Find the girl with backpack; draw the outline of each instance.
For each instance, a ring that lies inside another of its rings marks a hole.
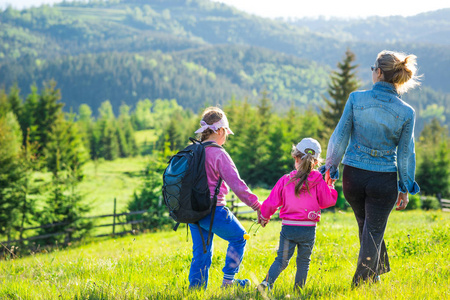
[[[315,241],[316,224],[321,220],[321,210],[335,205],[338,194],[332,182],[329,186],[323,178],[320,172],[314,169],[321,160],[319,156],[321,151],[321,146],[315,139],[305,138],[292,149],[291,154],[295,161],[295,170],[279,179],[269,196],[263,203],[261,209],[261,223],[264,227],[276,211],[281,207],[279,216],[282,220],[282,226],[277,256],[263,282],[258,286],[258,290],[272,289],[274,283],[280,274],[288,265],[290,259],[293,255],[296,248],[298,248],[297,261],[297,270],[295,280],[295,287],[303,287],[306,281],[312,251]]]
[[[222,270],[224,274],[222,287],[237,286],[245,287],[251,283],[248,279],[235,279],[235,275],[238,271],[243,258],[246,244],[244,237],[246,231],[239,221],[227,207],[225,196],[229,193],[229,186],[239,199],[257,212],[259,218],[261,205],[256,195],[252,193],[244,181],[240,178],[239,173],[233,161],[227,152],[221,147],[206,147],[205,152],[205,166],[210,194],[214,195],[220,177],[227,183],[221,184],[219,193],[217,197],[217,205],[212,226],[210,243],[206,247],[206,254],[202,240],[207,240],[211,219],[211,213],[199,221],[199,226],[189,223],[193,242],[193,256],[190,268],[189,279],[189,288],[207,288],[209,271],[211,265],[213,252],[213,238],[215,234],[229,243],[225,260],[225,265]],[[203,112],[201,123],[201,128],[194,133],[200,134],[200,142],[213,142],[221,146],[226,142],[228,134],[233,134],[225,114],[220,108],[210,107]]]

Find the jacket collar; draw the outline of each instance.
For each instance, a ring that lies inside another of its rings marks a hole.
[[[390,83],[382,81],[379,81],[374,84],[372,89],[375,91],[378,91],[392,94],[396,96],[397,97],[401,98],[394,85]]]

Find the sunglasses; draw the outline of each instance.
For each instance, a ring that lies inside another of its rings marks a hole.
[[[383,70],[378,66],[372,66],[370,67],[372,72],[377,69],[381,69],[380,70],[383,74]]]

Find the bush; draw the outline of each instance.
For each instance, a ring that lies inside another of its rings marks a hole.
[[[350,206],[350,205],[346,200],[343,194],[342,183],[342,181],[339,181],[335,183],[335,188],[338,193],[338,196],[337,201],[335,207],[341,210],[342,210],[346,211]]]
[[[430,196],[423,196],[422,198],[421,196],[422,205],[422,209],[425,210],[436,210],[440,209],[440,205],[439,201],[436,197]]]
[[[419,193],[415,195],[409,195],[409,202],[406,208],[406,210],[409,210],[420,209],[422,205],[422,204]]]
[[[149,163],[146,168],[145,173],[145,180],[140,191],[134,193],[133,197],[129,202],[127,206],[127,211],[136,211],[147,210],[147,212],[142,215],[128,215],[126,218],[126,222],[143,220],[143,223],[133,224],[132,226],[133,230],[142,230],[147,229],[154,230],[163,228],[166,224],[173,224],[173,221],[170,217],[167,208],[164,204],[162,198],[162,175],[167,165],[164,158],[155,156],[151,158]]]

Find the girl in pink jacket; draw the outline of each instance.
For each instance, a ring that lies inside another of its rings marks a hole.
[[[287,267],[296,247],[298,247],[297,264],[297,271],[295,279],[295,287],[303,287],[306,281],[312,251],[315,241],[316,224],[320,221],[321,210],[335,205],[338,195],[333,185],[327,185],[320,172],[314,169],[320,161],[319,157],[321,150],[320,144],[315,139],[305,138],[293,148],[291,154],[295,161],[295,170],[280,178],[268,197],[261,206],[261,222],[264,227],[273,215],[280,207],[280,217],[282,221],[282,227],[277,255],[265,279],[257,288],[263,290],[267,288],[271,289],[274,283],[282,271]]]

